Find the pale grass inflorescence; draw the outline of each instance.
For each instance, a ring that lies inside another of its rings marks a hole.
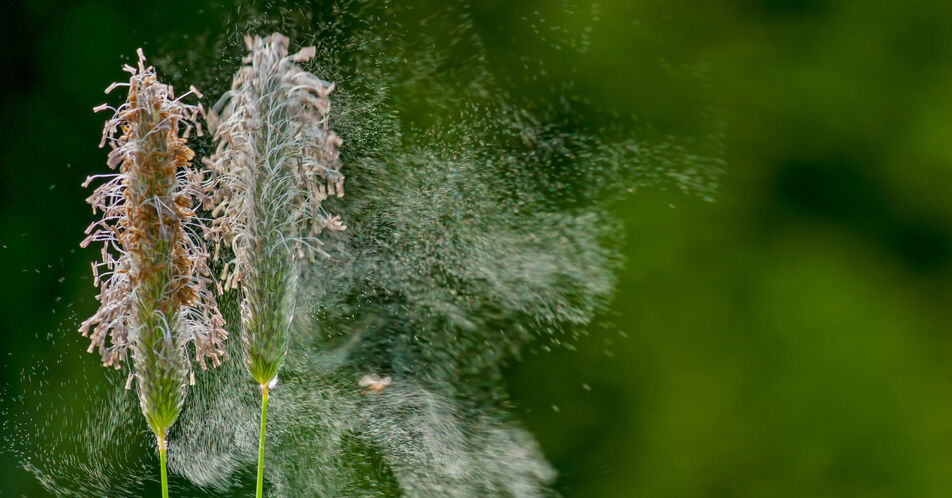
[[[235,258],[226,263],[221,274],[226,290],[240,285],[244,293],[241,311],[246,364],[263,389],[274,383],[286,353],[290,329],[294,314],[296,287],[302,261],[317,253],[326,255],[317,236],[325,229],[345,230],[339,217],[328,214],[322,204],[330,196],[343,196],[343,176],[339,170],[338,147],[342,141],[328,126],[330,107],[328,96],[335,87],[297,66],[315,55],[315,47],[308,47],[292,55],[288,54],[289,38],[276,33],[266,37],[245,37],[249,51],[231,86],[209,114],[208,121],[219,145],[215,154],[204,162],[217,174],[212,238],[219,244],[229,244]]]
[[[193,365],[186,351],[189,343],[193,344],[195,360],[205,369],[207,360],[217,367],[225,353],[222,344],[228,335],[210,285],[213,278],[207,263],[209,255],[202,240],[205,224],[196,216],[194,202],[206,199],[202,172],[189,168],[194,153],[185,143],[192,130],[202,133],[198,118],[203,112],[201,105],[188,105],[181,100],[191,94],[201,96],[194,87],[176,99],[172,87],[158,81],[154,67],[146,65],[140,48],[137,67],[124,66],[131,76],[128,83],[114,83],[106,91],[128,86],[128,98],[105,124],[101,146],[110,145],[108,164],[117,173],[89,176],[84,186],[99,178],[106,179],[86,201],[103,217],[90,225],[81,246],[102,241],[102,261],[93,263],[94,284],[100,287],[98,312],[81,324],[80,332],[91,337],[90,352],[98,349],[105,366],[120,369],[130,350],[134,361],[127,388],[135,378],[141,408],[162,449],[165,445],[165,434],[180,412]],[[105,104],[95,108],[97,112],[113,108]]]
[[[211,111],[208,121],[218,143],[216,153],[204,162],[216,173],[212,237],[217,241],[216,256],[222,244],[230,245],[235,257],[224,265],[221,276],[226,289],[240,287],[244,293],[241,308],[243,352],[247,368],[260,387],[262,395],[258,454],[257,497],[263,496],[265,435],[269,389],[278,381],[278,373],[288,351],[302,262],[317,253],[326,256],[318,236],[324,229],[341,231],[346,228],[337,216],[330,216],[321,205],[329,196],[343,196],[343,177],[339,170],[339,136],[328,127],[330,103],[327,97],[335,87],[296,65],[315,56],[315,47],[309,47],[289,56],[289,38],[277,33],[263,38],[247,36],[245,42],[249,51],[228,90]]]

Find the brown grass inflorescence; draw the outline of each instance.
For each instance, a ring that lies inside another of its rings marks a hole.
[[[105,124],[101,146],[111,146],[107,164],[118,173],[89,176],[84,186],[99,178],[107,178],[86,201],[103,217],[90,225],[81,246],[102,241],[102,260],[93,264],[94,284],[100,287],[98,312],[81,324],[80,332],[91,339],[89,351],[99,350],[105,366],[120,369],[130,350],[133,358],[133,373],[143,412],[163,448],[165,433],[180,413],[192,363],[186,353],[187,345],[193,343],[195,360],[205,369],[206,359],[218,366],[224,354],[222,343],[228,336],[213,293],[208,289],[213,280],[207,262],[209,256],[202,240],[205,227],[195,213],[195,201],[205,199],[202,173],[189,167],[195,153],[186,145],[191,130],[202,133],[198,118],[203,112],[202,106],[182,103],[182,99],[191,94],[201,96],[194,88],[176,99],[172,87],[158,81],[154,67],[145,67],[145,59],[140,48],[137,67],[124,66],[131,76],[128,83],[115,83],[106,90],[128,86],[128,97]],[[94,110],[112,109],[106,103]]]

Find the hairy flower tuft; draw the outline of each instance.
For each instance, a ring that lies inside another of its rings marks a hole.
[[[131,74],[129,83],[113,83],[106,92],[118,87],[128,87],[128,98],[105,124],[101,146],[110,145],[107,165],[118,173],[90,176],[82,185],[87,186],[98,177],[106,179],[86,201],[103,217],[90,225],[80,246],[102,241],[102,261],[93,263],[94,284],[100,287],[100,309],[81,325],[80,332],[91,339],[89,351],[99,350],[105,366],[119,369],[130,350],[142,409],[157,436],[163,435],[180,411],[191,363],[186,356],[186,344],[194,343],[195,359],[205,369],[207,358],[217,367],[224,354],[222,343],[228,336],[213,293],[209,289],[212,275],[206,262],[209,256],[201,237],[205,227],[194,211],[194,201],[204,199],[203,174],[189,167],[194,153],[185,143],[192,130],[202,134],[198,116],[204,112],[201,106],[182,103],[182,99],[190,94],[201,95],[193,88],[176,99],[172,87],[159,82],[153,67],[145,67],[145,57],[139,48],[137,67],[126,65],[123,69]],[[112,109],[104,104],[93,110]]]
[[[324,229],[342,230],[346,228],[338,218],[324,211],[323,203],[329,196],[343,196],[343,176],[340,172],[338,147],[342,141],[328,126],[330,103],[328,96],[335,87],[297,66],[315,55],[315,47],[308,47],[292,55],[288,55],[289,39],[283,35],[275,34],[265,37],[245,37],[249,53],[234,78],[232,86],[209,113],[208,122],[219,144],[216,153],[205,162],[216,174],[213,213],[216,217],[210,236],[220,244],[229,244],[236,256],[224,266],[221,276],[227,290],[240,284],[245,292],[242,307],[243,339],[248,367],[261,386],[273,384],[285,355],[295,302],[294,297],[301,259],[317,253],[325,255],[317,237]]]

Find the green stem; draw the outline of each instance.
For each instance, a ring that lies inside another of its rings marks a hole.
[[[166,445],[164,431],[159,442],[160,467],[161,479],[162,498],[169,498],[168,487],[168,483],[166,463]]]
[[[264,459],[265,437],[266,420],[268,399],[269,399],[268,390],[268,386],[262,386],[262,409],[260,423],[260,433],[259,450],[257,476],[256,498],[261,498],[263,495],[263,481]]]

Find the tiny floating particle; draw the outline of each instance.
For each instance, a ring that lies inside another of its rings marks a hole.
[[[366,389],[371,392],[380,392],[391,384],[392,380],[390,376],[380,377],[374,374],[365,374],[359,381],[359,386]]]

